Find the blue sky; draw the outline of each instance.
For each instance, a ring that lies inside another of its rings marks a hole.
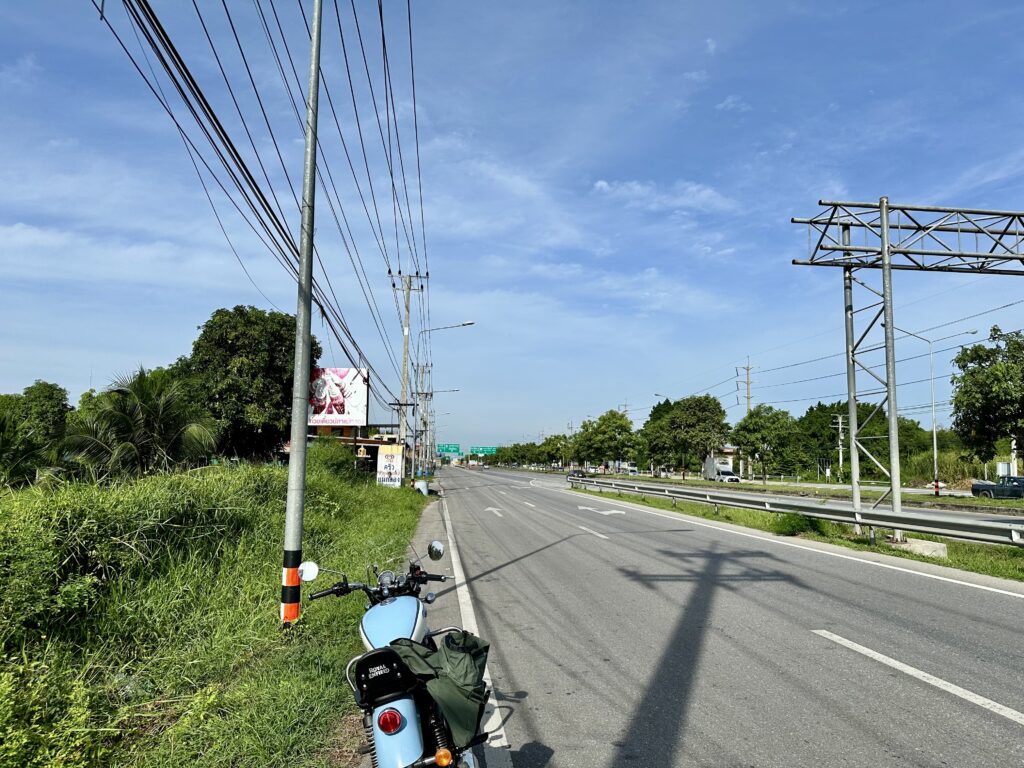
[[[476,320],[476,327],[433,333],[433,387],[461,392],[436,394],[440,441],[482,445],[538,438],[627,403],[639,425],[658,392],[677,397],[714,387],[733,419],[740,415],[732,374],[751,357],[754,402],[774,402],[798,415],[817,398],[844,392],[840,358],[768,371],[842,350],[841,276],[836,270],[791,266],[807,252],[807,234],[788,219],[815,213],[817,199],[876,200],[1017,210],[1024,208],[1024,100],[1018,87],[1024,54],[1017,40],[1024,9],[1019,3],[886,2],[850,4],[802,2],[413,2],[415,61],[432,326]],[[256,290],[227,246],[178,134],[89,2],[6,3],[0,12],[0,391],[19,391],[37,377],[58,382],[77,395],[133,367],[163,365],[188,352],[197,328],[217,307],[244,304],[295,311],[295,285],[217,192],[214,201]],[[1018,279],[900,273],[895,276],[896,324],[915,332],[1020,299]],[[349,173],[334,124],[321,116],[321,139],[394,355],[401,357],[401,332],[383,259]],[[251,2],[229,2],[289,175],[298,180],[303,139]],[[321,191],[316,238],[352,332],[391,390],[399,385]],[[199,3],[293,230],[299,217],[218,2]],[[153,4],[240,146],[244,136],[191,3]],[[404,3],[386,2],[396,106],[410,182],[415,183]],[[345,136],[358,147],[336,26],[324,34],[324,69]],[[354,69],[366,143],[385,222],[390,195],[364,73]],[[1024,326],[1023,304],[949,326],[932,335]],[[300,74],[307,69],[297,4],[278,3]],[[379,89],[376,4],[356,0]],[[928,383],[900,386],[900,407],[929,402]],[[938,400],[947,401],[950,351],[937,354]],[[901,382],[928,377],[926,357],[900,364]],[[119,2],[106,0],[111,19],[138,53]],[[327,362],[348,363],[315,319]],[[900,357],[924,353],[922,342],[899,341]],[[417,312],[413,334],[426,327]],[[404,268],[412,261],[399,242]]]

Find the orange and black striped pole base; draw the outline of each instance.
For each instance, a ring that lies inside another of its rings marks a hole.
[[[281,603],[281,621],[287,625],[299,619],[300,603],[300,590],[299,565],[301,561],[301,550],[286,550],[284,554],[282,580]]]

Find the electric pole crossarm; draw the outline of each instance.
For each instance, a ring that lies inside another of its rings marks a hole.
[[[806,225],[815,234],[808,258],[793,260],[796,265],[869,267],[877,269],[1012,275],[1024,275],[1024,212],[911,205],[883,205],[879,203],[820,201],[826,210],[812,218],[792,218],[793,223]],[[852,229],[858,230],[857,245],[844,236]],[[888,252],[888,265],[884,265],[883,250]]]

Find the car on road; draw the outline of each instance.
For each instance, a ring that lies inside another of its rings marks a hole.
[[[984,481],[972,483],[971,491],[973,496],[989,498],[1024,498],[1024,477],[1014,476],[1003,476],[995,483]]]
[[[718,470],[715,477],[715,481],[730,483],[740,483],[740,477],[730,470]]]
[[[585,478],[586,474],[583,470],[579,469],[574,469],[569,472],[566,479],[579,478]]]

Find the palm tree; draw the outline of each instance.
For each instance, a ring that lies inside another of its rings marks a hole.
[[[17,486],[31,481],[37,468],[44,460],[43,452],[35,442],[30,430],[10,412],[0,411],[0,488]]]
[[[183,398],[178,384],[164,371],[149,371],[141,368],[135,373],[118,378],[97,400],[94,412],[82,415],[71,427],[65,443],[70,458],[98,475],[120,475],[137,476],[157,471],[167,471],[178,465],[196,461],[210,452],[215,444],[214,422],[207,416],[196,414]]]

